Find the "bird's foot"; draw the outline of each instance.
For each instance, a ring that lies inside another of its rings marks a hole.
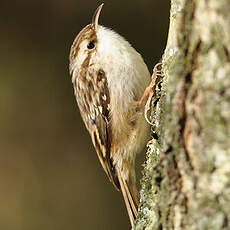
[[[151,101],[154,94],[153,88],[155,87],[157,77],[160,76],[162,76],[162,72],[161,69],[162,63],[159,63],[155,65],[153,71],[151,83],[149,85],[145,90],[143,95],[139,102],[139,106],[141,106],[145,100],[147,98],[148,98],[146,103],[145,106],[144,113],[146,121],[151,125],[153,125],[149,119],[147,115],[149,110],[150,110]],[[159,68],[160,65],[160,70]]]

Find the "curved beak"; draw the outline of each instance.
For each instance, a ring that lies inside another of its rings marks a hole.
[[[94,31],[97,31],[99,18],[101,10],[102,10],[104,3],[102,3],[96,10],[93,16],[92,21],[92,25],[91,23],[92,27],[96,30]]]

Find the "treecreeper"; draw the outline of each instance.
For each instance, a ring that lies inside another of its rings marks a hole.
[[[82,118],[89,133],[101,164],[108,177],[116,189],[122,192],[132,228],[138,213],[139,195],[136,185],[135,163],[136,153],[140,152],[144,147],[150,135],[150,126],[146,121],[144,115],[144,107],[140,101],[144,101],[142,97],[151,79],[148,69],[141,56],[122,36],[110,29],[98,24],[99,16],[104,5],[102,3],[95,12],[91,23],[83,28],[76,37],[72,45],[70,53],[70,63],[69,67],[76,99]]]

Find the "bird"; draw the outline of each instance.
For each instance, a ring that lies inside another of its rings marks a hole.
[[[135,162],[136,154],[142,151],[146,144],[150,134],[150,126],[145,120],[143,103],[140,103],[142,96],[150,82],[151,77],[148,69],[142,57],[130,44],[126,39],[113,30],[99,24],[99,19],[104,3],[102,3],[96,10],[92,18],[92,22],[84,27],[78,34],[74,40],[70,50],[69,61],[69,70],[72,81],[75,96],[80,112],[83,121],[91,137],[92,142],[100,162],[109,179],[116,189],[122,193],[127,210],[131,225],[133,227],[138,214],[139,194],[136,183]]]

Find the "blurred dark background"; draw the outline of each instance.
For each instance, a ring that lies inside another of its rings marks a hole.
[[[6,1],[0,0],[0,7],[0,230],[87,230],[91,229],[102,230],[129,229],[129,221],[121,194],[117,192],[110,183],[102,169],[93,148],[88,134],[81,120],[74,96],[70,77],[68,71],[68,57],[71,43],[81,28],[90,22],[94,11],[102,1],[86,0],[82,1],[76,0],[22,0]],[[159,60],[166,44],[169,13],[169,1],[129,0],[125,1],[113,0],[106,2],[100,18],[101,24],[112,28],[126,38],[143,56],[150,70]]]

